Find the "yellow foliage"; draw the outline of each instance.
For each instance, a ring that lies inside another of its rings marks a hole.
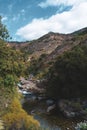
[[[7,129],[15,127],[16,129],[25,128],[25,130],[31,127],[32,126],[34,126],[34,128],[38,129],[39,127],[40,126],[38,121],[33,118],[33,117],[29,115],[23,110],[19,101],[20,100],[18,100],[15,98],[11,105],[9,107],[9,111],[6,115],[2,116],[4,117],[2,118],[6,125],[6,127]]]
[[[22,107],[18,99],[16,98],[14,98],[14,99],[10,105],[9,107],[9,111],[12,112],[20,112],[22,109]]]
[[[2,120],[0,120],[0,130],[4,130],[4,128]]]

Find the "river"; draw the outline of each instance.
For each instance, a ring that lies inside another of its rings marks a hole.
[[[28,99],[24,99],[23,107],[29,114],[33,115],[35,119],[37,119],[39,121],[42,128],[45,128],[49,130],[75,130],[74,128],[77,122],[79,122],[82,120],[74,118],[70,119],[67,118],[62,115],[59,110],[51,114],[47,114],[46,109],[47,111],[47,108],[46,101],[38,101],[36,100],[32,101]]]

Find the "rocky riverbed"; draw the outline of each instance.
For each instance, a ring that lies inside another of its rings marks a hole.
[[[48,109],[47,102],[48,101],[44,100],[39,101],[37,100],[31,101],[27,99],[25,99],[25,102],[23,104],[23,108],[30,114],[34,116],[34,118],[38,120],[43,128],[48,128],[50,130],[68,130],[66,129],[71,130],[75,130],[75,127],[77,123],[82,121],[83,120],[79,117],[78,119],[78,117],[68,118],[65,116],[63,114],[59,109],[54,109],[56,110],[51,111],[51,113],[47,113],[47,107]]]
[[[21,90],[21,91],[24,96],[23,100],[21,100],[23,107],[28,113],[34,116],[34,118],[38,120],[43,128],[48,128],[48,130],[67,130],[65,129],[71,130],[75,130],[76,123],[80,122],[81,121],[87,120],[87,100],[85,99],[79,99],[81,98],[75,99],[61,99],[57,101],[52,100],[54,99],[48,99],[50,98],[46,97],[42,94],[40,93],[45,92],[41,90],[43,89],[36,89],[39,87],[37,87],[35,82],[29,80],[29,81],[22,79],[21,84],[18,84],[19,90]],[[40,92],[39,93],[37,96],[36,92]],[[31,88],[32,85],[32,90]]]

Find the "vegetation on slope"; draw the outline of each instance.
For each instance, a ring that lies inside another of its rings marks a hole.
[[[45,77],[45,75],[48,71],[48,70],[47,66],[44,66],[44,60],[47,55],[48,54],[42,54],[39,58],[35,59],[36,58],[31,58],[33,59],[29,62],[31,63],[28,63],[26,71],[27,74],[30,74],[28,73],[32,74],[38,78],[42,78],[44,75]]]
[[[56,57],[58,57],[58,55],[62,55],[63,53],[68,51],[72,49],[74,47],[78,45],[80,46],[83,45],[87,44],[87,28],[83,28],[85,29],[82,29],[74,33],[66,35],[62,34],[58,34],[52,33],[48,34],[37,40],[32,42],[31,44],[27,44],[26,47],[26,49],[24,49],[24,53],[26,52],[28,58],[29,55],[30,60],[30,62],[27,68],[28,68],[27,71],[28,73],[32,73],[38,77],[43,77],[47,73],[49,69],[53,64],[56,60]],[[30,50],[30,48],[33,52],[30,54],[29,54]],[[37,52],[39,53],[38,58],[37,56]],[[39,51],[39,49],[41,46],[41,51]],[[46,53],[46,51],[48,52],[50,53]]]
[[[48,76],[49,76],[48,80],[47,95],[50,95],[48,96],[55,98],[53,99],[66,98],[73,98],[82,96],[86,96],[87,92],[87,46],[76,46],[78,47],[74,47],[71,51],[66,52],[57,58],[56,62],[55,63],[51,69],[50,70]]]
[[[8,130],[8,129],[11,130],[13,129],[18,130],[30,130],[28,129],[34,130],[32,129],[38,130],[39,126],[39,122],[35,120],[34,119],[32,116],[30,116],[23,110],[21,105],[17,98],[14,98],[8,109],[8,113],[5,114],[2,119],[3,119],[3,120],[5,124],[5,129]]]
[[[79,34],[80,33],[75,33],[71,39],[71,35],[68,42],[68,38],[65,37],[68,37],[64,35],[64,37],[58,36],[57,41],[60,37],[60,41],[57,43],[55,36],[53,38],[51,35],[51,39],[55,41],[55,48],[53,49],[54,53],[51,53],[51,56],[55,58],[55,60],[53,61],[49,60],[49,56],[50,54],[44,55],[46,54],[41,53],[42,55],[37,59],[32,59],[28,63],[28,59],[30,55],[30,52],[25,51],[21,50],[15,50],[15,48],[12,48],[2,40],[2,39],[6,40],[8,37],[8,33],[5,26],[0,22],[0,116],[2,116],[4,121],[6,125],[5,126],[7,130],[13,129],[18,130],[39,129],[39,123],[30,116],[27,115],[27,114],[22,108],[18,100],[18,95],[15,88],[16,84],[17,81],[20,76],[24,76],[29,74],[32,73],[38,77],[41,78],[44,76],[48,77],[47,78],[47,91],[46,91],[48,96],[55,99],[64,98],[69,98],[86,96],[87,90],[87,81],[86,83],[87,75],[87,46],[82,46],[82,43],[85,44],[87,43],[86,36],[87,38],[87,29]],[[42,48],[41,41],[39,41],[41,48],[39,51],[39,45],[37,49],[37,45],[36,48],[37,52],[42,52],[44,46],[47,50],[51,44],[47,44],[48,48],[45,47],[44,43],[46,42],[50,43],[51,42],[45,40],[44,36],[43,43],[43,47]],[[62,47],[60,43],[67,39],[62,45]],[[72,49],[73,45],[77,46]],[[68,48],[70,50],[66,52],[65,52]],[[57,55],[61,55],[57,58]],[[33,126],[35,128],[29,128]],[[56,43],[57,45],[58,43],[57,48],[56,47]],[[53,47],[53,43],[51,43],[52,45]],[[33,48],[35,48],[34,45]],[[69,47],[68,45],[69,42]],[[65,44],[65,49],[64,47]],[[47,58],[46,60],[44,59]]]
[[[7,45],[4,41],[0,40],[0,91],[1,89],[0,94],[0,111],[2,111],[5,107],[6,102],[7,102],[11,101],[8,99],[13,99],[11,98],[12,96],[10,95],[14,94],[15,90],[16,83],[18,79],[18,78],[21,74],[22,76],[24,72],[24,66],[23,59],[21,57],[22,54],[18,51],[13,50],[9,47]]]
[[[6,44],[2,39],[6,39],[7,37],[7,30],[3,30],[3,26],[5,29],[5,26],[0,22],[0,120],[0,129],[2,128],[8,130],[30,130],[37,130],[39,129],[39,125],[38,121],[34,120],[32,116],[30,116],[23,110],[21,104],[20,106],[19,96],[16,89],[16,84],[20,76],[24,76],[25,74],[26,67],[25,66],[24,54],[18,50],[13,49]],[[1,121],[3,120],[4,122]]]

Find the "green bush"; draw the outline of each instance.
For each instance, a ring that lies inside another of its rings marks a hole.
[[[85,121],[83,122],[77,123],[77,127],[76,125],[75,130],[87,130],[87,121]]]
[[[75,98],[83,96],[86,96],[87,94],[87,46],[82,47],[78,47],[78,46],[74,48],[71,51],[67,52],[66,52],[62,55],[58,57],[56,61],[52,67],[49,71],[48,83],[47,90],[47,94],[52,97],[56,99],[61,98]]]

